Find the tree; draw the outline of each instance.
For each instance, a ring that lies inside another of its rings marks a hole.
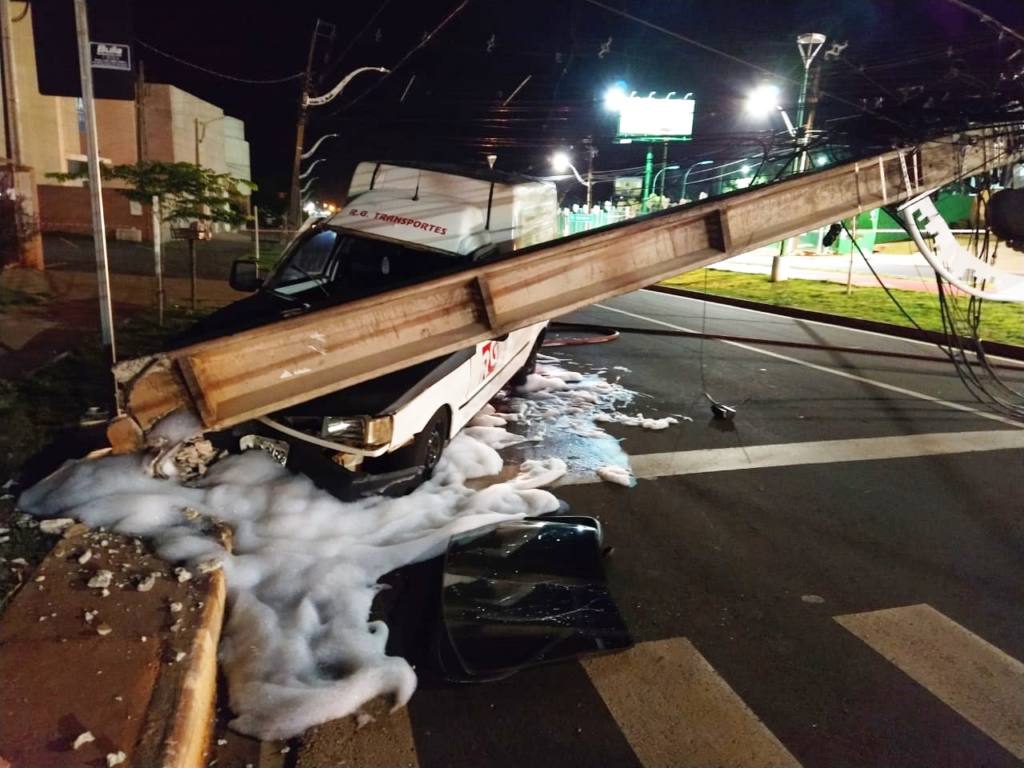
[[[246,216],[241,204],[241,188],[257,189],[254,183],[190,163],[178,162],[141,161],[135,164],[101,165],[103,179],[120,181],[128,186],[118,188],[118,192],[135,203],[154,205],[159,220],[170,222],[178,221],[241,224],[245,222]],[[191,267],[191,308],[196,309],[196,248],[194,239],[188,239]],[[156,250],[156,273],[158,284],[158,301],[161,323],[163,315],[163,293],[160,254]],[[48,173],[48,177],[63,181],[87,178],[87,170],[74,173]]]

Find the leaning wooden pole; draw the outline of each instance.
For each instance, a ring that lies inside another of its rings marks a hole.
[[[1023,154],[1006,133],[981,129],[816,172],[524,249],[513,257],[456,274],[173,351],[119,364],[115,369],[126,417],[112,423],[108,434],[116,451],[137,449],[145,432],[164,416],[184,408],[196,414],[205,430],[218,430],[468,346],[540,320],[544,320],[880,206],[896,204],[972,174],[1013,162]]]

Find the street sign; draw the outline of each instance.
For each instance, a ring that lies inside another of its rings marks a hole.
[[[130,0],[89,0],[87,5],[90,34],[90,57],[95,98],[133,100],[135,84],[134,61],[130,50],[134,35]],[[73,0],[32,0],[32,22],[39,93],[46,95],[74,97],[82,97],[77,49]]]
[[[131,72],[132,68],[130,46],[125,44],[90,42],[90,59],[92,68]]]

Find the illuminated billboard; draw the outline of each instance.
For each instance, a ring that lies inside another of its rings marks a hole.
[[[639,97],[631,95],[621,100],[619,108],[618,140],[623,144],[636,140],[660,141],[687,140],[691,137],[693,129],[695,101],[690,98]]]

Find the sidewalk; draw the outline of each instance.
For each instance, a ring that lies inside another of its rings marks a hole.
[[[849,274],[851,285],[859,287],[878,287],[878,282],[861,256],[855,253],[852,259],[852,275],[850,275],[851,259],[848,255],[819,255],[803,253],[784,257],[785,273],[788,278],[832,282],[846,284]],[[938,292],[934,272],[926,260],[918,253],[892,253],[885,249],[868,255],[871,263],[888,288],[933,293]],[[770,275],[773,257],[778,255],[778,245],[758,249],[715,264],[709,269]],[[999,267],[1018,274],[1024,274],[1024,254],[1001,248]]]
[[[219,571],[206,575],[175,569],[147,552],[139,540],[74,524],[4,610],[0,638],[0,766],[36,768],[122,764],[182,768],[202,765],[207,750],[216,686],[216,652],[225,601],[224,575]]]

